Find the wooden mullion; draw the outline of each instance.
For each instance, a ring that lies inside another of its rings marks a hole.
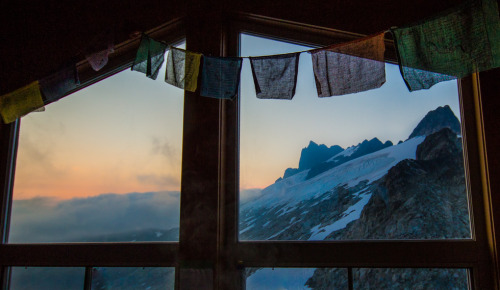
[[[466,268],[476,266],[481,262],[477,254],[479,246],[474,240],[463,240],[457,241],[447,240],[445,241],[399,241],[321,242],[241,242],[238,247],[238,256],[242,261],[245,267],[426,267],[437,267]]]
[[[23,266],[84,267],[90,265],[106,267],[106,266],[155,267],[174,267],[178,262],[178,243],[106,243],[100,244],[83,243],[79,244],[14,244],[0,245],[0,265],[5,266]]]

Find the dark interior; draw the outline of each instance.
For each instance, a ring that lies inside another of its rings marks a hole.
[[[324,1],[320,0],[298,1],[282,0],[264,1],[218,0],[208,1],[198,0],[176,1],[145,0],[141,1],[115,0],[99,1],[95,0],[79,1],[35,0],[31,1],[3,1],[0,5],[1,20],[0,31],[0,93],[4,94],[50,74],[69,63],[84,62],[84,51],[94,38],[107,30],[113,30],[115,44],[127,42],[140,32],[148,31],[172,21],[183,18],[188,49],[204,53],[234,55],[237,49],[230,40],[222,51],[219,44],[224,42],[225,24],[230,20],[257,17],[263,21],[304,24],[314,28],[321,27],[365,35],[372,34],[396,26],[408,24],[439,13],[457,4],[457,1],[341,0]],[[130,265],[140,262],[144,265],[160,265],[165,258],[172,257],[172,264],[183,267],[205,267],[204,262],[217,264],[215,272],[228,273],[237,269],[237,261],[223,260],[236,250],[230,240],[220,240],[220,231],[232,231],[231,225],[221,226],[217,221],[217,213],[212,210],[222,203],[232,204],[230,200],[221,200],[218,194],[222,188],[237,187],[231,180],[235,180],[235,164],[227,164],[226,170],[234,169],[221,180],[218,176],[219,164],[216,153],[211,156],[201,155],[199,146],[206,152],[216,152],[220,146],[225,146],[225,154],[236,156],[237,150],[231,147],[237,138],[229,133],[228,143],[219,144],[213,136],[224,136],[236,126],[237,117],[233,115],[235,103],[221,105],[218,100],[196,98],[196,93],[187,93],[185,101],[183,160],[182,199],[180,243],[177,254],[155,255],[163,250],[157,245],[137,250],[128,245],[99,247],[91,245],[77,249],[66,247],[63,253],[55,246],[37,248],[0,244],[0,258],[4,270],[9,265],[43,265],[54,263],[61,265],[91,265],[96,262],[79,254],[94,251],[102,255],[98,263],[112,265]],[[484,224],[484,247],[489,254],[478,254],[478,260],[488,266],[481,279],[481,289],[498,289],[499,279],[498,261],[500,246],[500,127],[500,68],[479,73],[481,96],[474,112],[469,111],[480,128],[477,146],[480,158],[483,194]],[[0,129],[1,141],[0,160],[2,191],[8,187],[8,165],[12,125],[1,124]],[[401,260],[393,263],[404,264],[404,256],[414,260],[413,265],[427,266],[440,264],[418,257],[419,249],[412,253],[404,254],[408,247],[394,243],[393,251],[402,253]],[[235,284],[214,279],[214,288],[233,289]],[[121,255],[128,251],[136,251],[134,255],[144,257],[130,260]],[[227,128],[219,129],[219,114],[226,118]],[[303,251],[291,244],[283,246],[289,251]],[[189,200],[198,204],[200,208],[190,208]],[[378,263],[376,258],[365,257],[367,262]],[[340,259],[339,265],[349,265],[349,260]],[[315,249],[319,257],[324,249]],[[148,256],[156,255],[156,259],[148,260]],[[193,229],[204,228],[202,233]],[[466,267],[472,264],[464,261]],[[258,244],[253,250],[260,249]],[[188,219],[192,215],[199,217]]]

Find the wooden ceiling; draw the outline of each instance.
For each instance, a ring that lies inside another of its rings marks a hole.
[[[98,0],[76,1],[44,0],[3,1],[0,5],[1,32],[0,61],[0,92],[4,93],[13,90],[53,72],[66,63],[83,60],[82,50],[98,35],[107,29],[112,29],[115,33],[115,43],[126,41],[131,33],[138,31],[146,31],[173,19],[187,15],[212,11],[218,11],[223,13],[240,12],[270,17],[364,34],[370,34],[394,26],[407,24],[439,12],[455,4],[454,0],[437,1],[363,0],[335,0],[331,1],[315,0],[304,1],[284,0],[230,0],[201,1],[197,0],[177,1],[144,0],[140,1],[122,0]]]

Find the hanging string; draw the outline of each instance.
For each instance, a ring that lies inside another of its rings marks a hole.
[[[335,48],[337,47],[341,47],[348,44],[366,40],[376,36],[382,33],[385,34],[389,33],[392,29],[387,29],[378,32],[346,42],[339,43],[321,47],[297,51],[293,52],[276,54],[267,55],[247,56],[239,56],[239,58],[245,59],[265,57],[271,57],[275,56],[277,57],[292,54],[311,53],[322,50]],[[163,41],[155,40],[168,46],[168,51],[170,51],[173,46]],[[189,50],[179,48],[175,48],[187,52],[194,52]],[[150,37],[147,33],[146,36]],[[209,53],[207,56],[211,56]]]

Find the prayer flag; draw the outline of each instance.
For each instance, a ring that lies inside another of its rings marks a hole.
[[[39,81],[40,86],[42,93],[43,101],[45,105],[56,101],[60,99],[65,96],[69,92],[75,89],[79,83],[78,75],[76,67],[72,66],[73,67],[68,67],[54,74],[44,78]]]
[[[231,99],[237,94],[240,78],[240,74],[242,63],[242,59],[237,57],[211,57],[203,56],[203,62],[202,77],[201,90],[200,94],[203,96],[216,98]]]
[[[193,92],[196,91],[200,65],[201,59],[201,54],[188,51],[172,47],[168,55],[167,62],[167,67],[165,77],[165,81],[170,84],[185,90]]]
[[[414,91],[424,89],[428,89],[437,83],[454,79],[456,79],[456,77],[448,75],[436,73],[433,72],[406,67],[400,67],[401,73],[402,74],[406,84],[410,91]]]
[[[367,37],[346,43],[332,46],[311,51],[312,56],[313,68],[318,95],[320,97],[325,97],[355,93],[377,88],[381,86],[385,83],[385,71],[384,54],[385,50],[384,37],[384,32],[377,35]]]
[[[86,56],[86,58],[91,67],[96,71],[98,71],[104,67],[108,62],[108,58],[109,54],[114,52],[114,45],[110,43],[107,48],[98,52],[96,52]]]
[[[297,80],[298,66],[300,53],[291,53],[291,54],[257,57],[250,57],[250,60],[257,97],[261,99],[292,99],[295,93]]]
[[[147,77],[152,79],[156,79],[164,60],[164,56],[167,46],[160,42],[154,40],[146,35],[143,34],[141,40],[139,48],[137,52],[135,60],[133,64],[132,69],[133,70],[145,73]]]
[[[41,93],[40,88],[39,82],[35,81],[28,85],[12,92],[4,95],[0,97],[0,113],[2,116],[4,123],[10,123],[14,121],[20,117],[29,113],[35,110],[44,106],[44,104]]]
[[[401,72],[410,91],[431,87],[435,83],[449,79],[453,76],[460,78],[471,74],[500,66],[500,24],[496,0],[473,0],[464,3],[447,12],[442,16],[433,18],[408,27],[392,29],[397,50]],[[435,77],[435,73],[447,75],[449,77]],[[421,72],[415,72],[416,68]]]

